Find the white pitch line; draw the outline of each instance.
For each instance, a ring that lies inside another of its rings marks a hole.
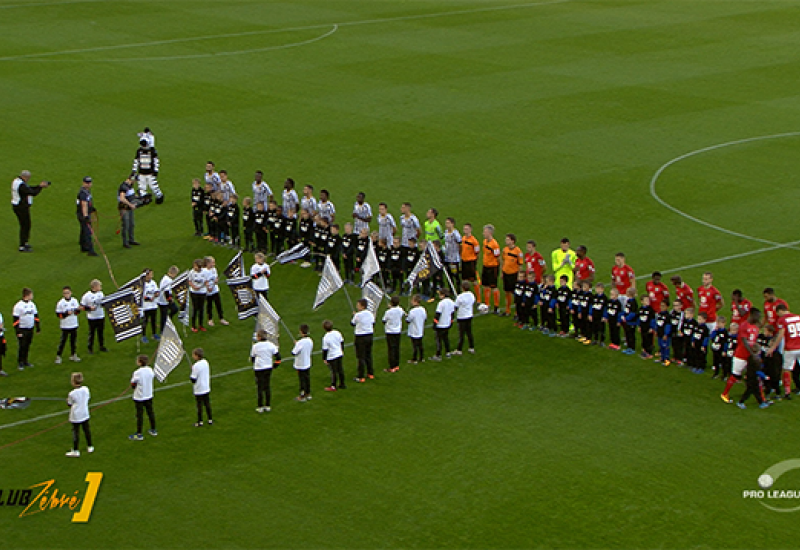
[[[685,218],[714,230],[730,235],[778,247],[797,248],[792,245],[779,243],[730,230],[706,221],[691,215],[673,206],[662,199],[656,191],[657,182],[664,171],[671,166],[685,159],[704,153],[735,145],[773,139],[800,136],[800,132],[790,132],[785,133],[754,137],[731,141],[695,150],[675,158],[662,165],[655,173],[650,182],[650,194],[661,205]]]
[[[741,253],[726,256],[706,261],[665,270],[659,270],[662,274],[673,273],[688,269],[696,268],[714,264],[771,251],[778,250],[784,248],[792,248],[797,245],[800,245],[800,241],[792,241],[794,242],[785,243],[763,248]],[[652,276],[648,274],[635,277],[637,280],[642,279],[648,279]]]
[[[551,0],[545,1],[449,11],[424,14],[419,14],[373,19],[292,27],[285,28],[201,36],[145,42],[87,48],[25,54],[14,56],[0,57],[0,61],[9,61],[46,58],[65,55],[117,50],[219,39],[242,37],[328,28],[387,23],[481,13],[518,9],[567,3],[574,0]],[[135,60],[158,60],[158,58],[139,58]]]

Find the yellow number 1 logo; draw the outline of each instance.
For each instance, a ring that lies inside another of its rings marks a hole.
[[[79,523],[88,523],[103,476],[103,472],[88,472],[85,479],[88,484],[87,490],[81,507],[79,511],[73,514],[72,522]]]

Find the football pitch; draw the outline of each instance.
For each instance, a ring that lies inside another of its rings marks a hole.
[[[7,187],[23,168],[54,184],[33,200],[32,254],[17,253],[17,221],[9,206],[1,208],[0,303],[9,342],[0,397],[40,397],[25,410],[0,410],[0,532],[5,541],[24,548],[208,547],[349,548],[703,547],[795,548],[799,498],[757,498],[759,476],[777,463],[800,458],[795,439],[800,399],[742,411],[719,400],[723,382],[683,369],[514,328],[511,319],[488,315],[475,318],[476,355],[406,366],[412,347],[404,336],[400,372],[387,375],[386,343],[375,343],[376,379],[332,394],[321,391],[330,376],[317,353],[312,369],[313,402],[296,403],[297,377],[288,360],[273,375],[272,413],[258,415],[249,357],[253,321],[237,321],[230,292],[221,289],[229,326],[184,336],[185,348],[204,347],[212,369],[213,427],[193,428],[195,407],[185,361],[154,395],[159,437],[128,441],[136,423],[130,398],[110,402],[127,388],[138,348],[133,340],[111,345],[109,354],[85,354],[86,318],[79,331],[81,363],[52,364],[60,335],[54,308],[66,284],[79,296],[99,277],[107,294],[115,289],[104,259],[80,254],[74,202],[83,176],[93,176],[98,238],[119,284],[152,267],[158,280],[172,263],[186,270],[194,258],[213,254],[222,269],[235,252],[193,237],[189,190],[209,159],[227,171],[244,197],[258,168],[276,192],[287,177],[330,190],[341,224],[349,215],[356,193],[363,190],[375,211],[382,200],[396,217],[406,200],[420,217],[430,206],[457,220],[536,240],[546,259],[564,236],[587,246],[602,281],[608,282],[615,252],[623,251],[643,284],[652,271],[680,275],[695,288],[709,269],[728,306],[735,287],[761,308],[763,288],[771,287],[792,306],[799,307],[797,210],[800,197],[799,2],[795,0],[608,0],[517,2],[506,0],[232,0],[42,1],[0,0],[0,177]],[[342,291],[312,312],[318,276],[296,265],[274,266],[269,299],[292,331],[308,322],[318,351],[324,319],[331,319],[352,345],[351,310]],[[155,131],[165,202],[136,211],[136,248],[121,247],[115,197],[146,125]],[[8,501],[15,492],[51,480],[59,495],[86,497],[88,472],[104,474],[88,524],[74,523],[68,505],[36,512]],[[95,453],[67,459],[71,438],[64,402],[72,370],[82,370],[92,394]],[[42,322],[30,355],[35,368],[17,372],[11,312],[23,286],[33,287]],[[775,480],[774,490],[800,490],[800,473],[794,468]],[[353,345],[345,349],[345,373],[356,375]],[[281,330],[281,353],[290,356],[291,335]],[[428,356],[435,346],[430,329],[424,338]]]

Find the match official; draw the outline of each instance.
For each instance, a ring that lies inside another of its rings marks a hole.
[[[77,197],[77,216],[80,227],[80,233],[79,242],[82,252],[87,252],[89,256],[95,256],[99,255],[93,249],[91,221],[91,213],[95,211],[91,194],[92,178],[87,176],[83,178],[83,182]]]

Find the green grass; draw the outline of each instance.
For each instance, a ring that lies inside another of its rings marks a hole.
[[[0,209],[3,239],[0,307],[7,324],[22,285],[34,288],[44,327],[33,343],[33,371],[13,371],[16,345],[12,338],[5,361],[12,375],[0,380],[0,395],[65,396],[72,364],[52,365],[59,334],[53,310],[65,283],[82,293],[93,277],[114,288],[102,259],[79,256],[73,204],[83,175],[92,175],[100,220],[98,234],[120,284],[150,266],[159,277],[170,266],[212,253],[222,267],[234,253],[193,239],[188,200],[190,182],[212,158],[244,191],[254,170],[262,168],[274,190],[286,177],[329,189],[343,219],[361,189],[374,207],[385,200],[394,214],[409,199],[418,214],[435,205],[443,215],[536,239],[546,258],[564,235],[586,246],[605,280],[620,249],[640,276],[657,269],[680,274],[695,287],[707,268],[726,297],[737,287],[758,304],[763,287],[772,286],[791,304],[799,304],[797,248],[781,248],[724,260],[771,245],[713,230],[662,208],[650,195],[650,181],[659,167],[682,154],[731,141],[800,130],[796,88],[799,13],[795,1],[591,1],[536,5],[483,1],[211,1],[31,3],[0,1],[0,131],[5,182],[25,168],[56,183],[34,201],[33,255],[16,254],[16,221],[9,207]],[[685,371],[512,329],[507,318],[477,318],[478,355],[415,366],[331,396],[320,391],[328,376],[317,356],[312,373],[313,403],[295,404],[296,376],[287,362],[273,377],[273,413],[256,416],[253,377],[247,370],[213,379],[214,428],[193,430],[193,398],[186,384],[156,394],[160,437],[133,444],[133,406],[127,401],[105,405],[92,415],[97,453],[68,461],[69,430],[65,425],[1,450],[0,490],[21,488],[53,478],[61,491],[83,489],[86,471],[105,473],[90,524],[72,525],[65,510],[18,518],[15,510],[0,506],[0,533],[20,547],[793,547],[794,514],[777,514],[741,496],[771,464],[797,456],[790,431],[799,416],[796,403],[742,412],[719,402],[720,383]],[[727,229],[776,243],[794,242],[798,136],[721,147],[670,165],[658,180],[658,195],[681,211]],[[116,234],[115,190],[130,168],[137,132],[147,125],[156,132],[166,203],[137,212],[137,249],[123,250]],[[331,317],[350,341],[348,301],[340,293],[312,313],[317,277],[294,266],[276,267],[270,297],[290,328],[308,322],[319,347],[321,320]],[[80,363],[96,403],[121,394],[133,369],[137,346],[129,341]],[[204,346],[215,374],[247,367],[251,322],[238,322],[185,338],[186,347]],[[59,423],[61,416],[0,430],[0,448]],[[23,411],[1,411],[0,425],[65,410],[60,402],[40,401]],[[800,474],[781,476],[781,488],[799,487]],[[187,380],[186,364],[171,375],[169,384]],[[376,366],[385,367],[385,345],[377,343]],[[345,369],[354,376],[354,352],[347,348]],[[282,352],[288,356],[290,339],[282,335]],[[234,305],[223,288],[229,319]]]

